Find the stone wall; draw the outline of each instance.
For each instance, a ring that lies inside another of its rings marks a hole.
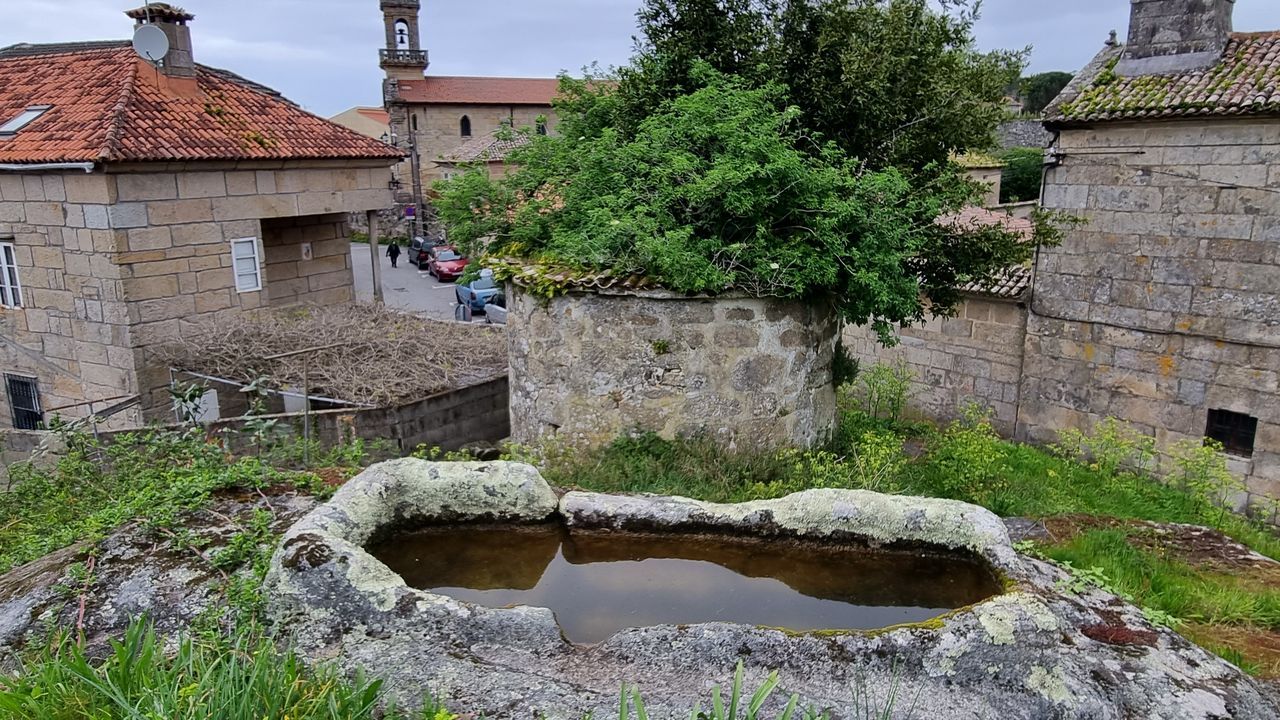
[[[88,174],[80,171],[0,175],[0,242],[14,242],[24,296],[24,308],[0,310],[0,371],[36,377],[45,409],[64,407],[63,416],[84,416],[88,408],[67,405],[142,393],[145,405],[112,418],[110,426],[132,426],[168,412],[168,371],[154,360],[154,348],[191,329],[193,319],[228,317],[273,303],[273,284],[263,268],[263,290],[237,293],[231,265],[230,240],[245,238],[264,240],[264,220],[311,218],[272,235],[272,258],[299,257],[303,238],[310,238],[317,256],[291,269],[307,279],[306,294],[281,263],[271,272],[280,280],[276,302],[312,299],[331,303],[350,297],[345,213],[390,206],[389,169],[364,163],[315,162],[288,165],[212,164],[175,166],[137,165]],[[0,429],[12,425],[7,397],[0,390]]]
[[[859,361],[864,370],[878,363],[904,364],[913,377],[909,411],[915,416],[941,422],[953,420],[966,402],[974,402],[993,410],[992,424],[1003,434],[1013,436],[1016,427],[1027,315],[1025,306],[1016,301],[971,297],[959,306],[956,317],[933,319],[923,325],[898,329],[899,345],[886,349],[869,328],[850,326],[843,330],[843,340],[846,350]]]
[[[325,305],[347,303],[354,300],[353,279],[347,215],[339,214],[264,220],[262,226],[265,280],[268,286],[270,305],[313,304]],[[303,249],[309,249],[309,256]]]
[[[1060,247],[1041,251],[1028,331],[1019,435],[1032,440],[1050,441],[1062,427],[1082,427],[1109,415],[1129,421],[1155,436],[1163,449],[1180,440],[1203,439],[1209,410],[1220,409],[1248,414],[1259,420],[1254,456],[1234,459],[1235,470],[1248,477],[1251,493],[1280,498],[1280,197],[1272,191],[1280,182],[1280,124],[1263,120],[1219,120],[1111,125],[1060,133],[1061,164],[1047,170],[1044,205],[1082,215],[1089,223],[1069,234]]]
[[[114,259],[121,250],[121,235],[112,228],[111,205],[116,197],[113,177],[76,171],[56,173],[0,174],[0,242],[12,242],[19,270],[23,308],[0,308],[0,372],[36,378],[43,409],[64,407],[66,416],[85,415],[85,407],[69,407],[88,400],[112,398],[137,391],[132,381],[135,361],[131,348],[131,320],[125,296],[125,271]],[[0,429],[12,427],[12,413],[4,387],[0,385]],[[142,419],[136,408],[112,420],[120,425],[137,425]]]
[[[738,297],[701,299],[660,292],[623,295],[576,293],[543,300],[517,288],[509,288],[508,338],[511,362],[511,419],[513,439],[531,443],[553,435],[575,445],[602,444],[632,430],[654,431],[666,437],[704,433],[736,446],[812,445],[832,431],[835,414],[831,367],[837,328],[834,310],[781,301]]]
[[[420,166],[425,190],[429,190],[433,182],[443,178],[443,173],[450,168],[437,165],[436,159],[451,153],[468,140],[491,135],[507,123],[516,128],[534,127],[539,117],[547,117],[548,131],[554,131],[557,121],[551,106],[459,105],[409,105],[409,118],[417,118],[418,128],[417,136],[421,161]],[[470,137],[462,138],[460,121],[464,115],[470,119],[472,132]]]

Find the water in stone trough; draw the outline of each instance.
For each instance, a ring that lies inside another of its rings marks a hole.
[[[574,643],[597,643],[626,628],[670,624],[728,622],[784,628],[796,631],[870,629],[922,621],[1000,593],[998,582],[985,563],[959,556],[906,550],[872,551],[852,546],[805,541],[717,536],[568,531],[561,525],[519,526],[473,525],[435,528],[396,536],[369,548],[370,552],[416,588],[490,607],[524,605],[551,608],[566,637]]]

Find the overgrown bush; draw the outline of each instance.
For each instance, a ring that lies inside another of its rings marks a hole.
[[[961,298],[956,288],[1029,259],[1037,246],[1060,240],[1059,215],[1036,213],[1034,242],[1000,224],[958,226],[948,218],[980,200],[986,190],[948,159],[952,152],[991,144],[1004,87],[1015,79],[1023,58],[1019,52],[978,53],[971,36],[978,2],[949,0],[940,8],[925,0],[776,3],[649,0],[640,13],[642,36],[636,61],[613,76],[562,79],[558,134],[544,136],[522,128],[529,142],[510,156],[517,170],[497,180],[482,166],[437,185],[437,208],[453,240],[473,255],[516,260],[494,264],[498,274],[515,274],[534,291],[553,295],[579,274],[645,275],[650,281],[681,292],[717,294],[732,289],[756,295],[834,304],[847,322],[872,326],[888,344],[893,323],[916,322],[953,307]]]
[[[946,496],[987,506],[998,513],[1006,512],[1004,495],[1008,490],[1013,469],[1007,457],[1008,445],[998,435],[989,421],[989,409],[970,403],[961,410],[961,417],[930,438],[928,446],[928,463],[938,486]]]

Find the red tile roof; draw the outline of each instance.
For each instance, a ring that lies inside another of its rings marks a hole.
[[[1015,217],[1010,212],[979,207],[969,207],[955,214],[940,217],[937,222],[942,225],[962,230],[993,226],[1001,226],[1004,230],[1016,233],[1029,242],[1034,239],[1034,224],[1031,219]],[[960,285],[957,289],[964,293],[1010,300],[1021,300],[1031,287],[1032,273],[1030,266],[1016,265],[995,272],[991,277]]]
[[[0,49],[0,123],[16,116],[29,106],[50,105],[50,110],[12,136],[0,138],[0,163],[160,161],[274,159],[399,159],[401,151],[306,112],[269,89],[222,70],[199,66],[195,82],[189,81],[186,90],[166,88],[167,79],[135,55],[126,43],[80,43],[55,46],[21,45]]]
[[[1168,118],[1198,116],[1242,116],[1280,113],[1280,30],[1255,33],[1233,33],[1219,64],[1206,70],[1170,74],[1126,77],[1117,75],[1113,70],[1123,51],[1123,46],[1107,48],[1071,83],[1046,111],[1046,122],[1051,124],[1116,120]]]
[[[399,97],[403,102],[418,103],[472,105],[532,105],[549,106],[558,93],[559,81],[553,78],[508,78],[431,76],[420,80],[398,80]]]

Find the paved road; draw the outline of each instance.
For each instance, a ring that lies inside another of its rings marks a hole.
[[[409,263],[401,256],[398,268],[392,270],[389,259],[385,255],[385,246],[380,246],[380,258],[384,301],[388,307],[410,311],[435,319],[452,320],[456,303],[454,285],[441,283]],[[352,243],[352,256],[355,286],[357,299],[363,301],[373,301],[372,270],[369,245]]]

